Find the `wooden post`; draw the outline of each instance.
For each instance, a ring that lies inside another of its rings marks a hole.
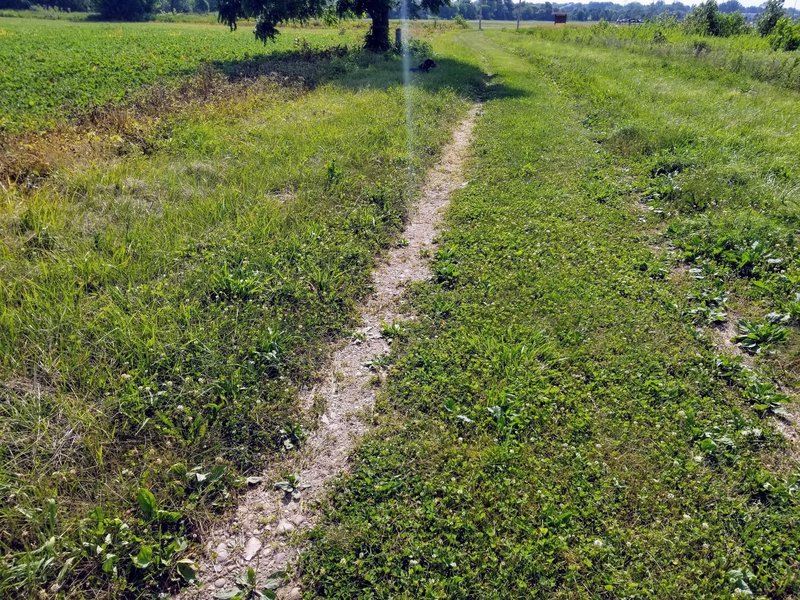
[[[402,32],[401,28],[396,28],[395,31],[395,45],[399,50],[402,46]]]

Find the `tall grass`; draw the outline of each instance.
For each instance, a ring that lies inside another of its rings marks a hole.
[[[530,60],[545,67],[584,108],[584,121],[604,148],[618,155],[636,179],[636,192],[664,219],[669,237],[683,252],[684,257],[706,271],[704,286],[725,289],[739,299],[737,310],[762,319],[772,312],[794,323],[800,289],[800,255],[796,236],[800,219],[800,177],[794,157],[800,152],[800,138],[792,133],[799,128],[797,92],[757,80],[747,74],[707,70],[691,58],[666,62],[647,51],[620,54],[619,50],[557,42],[526,42],[527,36],[515,36],[515,47]],[[796,340],[773,359],[784,381],[797,381],[798,349]]]
[[[603,23],[589,27],[581,26],[571,26],[560,28],[538,27],[524,30],[525,34],[542,39],[585,45],[593,45],[613,49],[625,49],[639,53],[647,53],[660,58],[678,63],[691,63],[705,69],[722,70],[750,76],[756,79],[796,90],[800,89],[800,52],[776,52],[771,50],[766,39],[754,33],[723,38],[685,34],[679,26],[651,23],[634,26],[616,26]]]

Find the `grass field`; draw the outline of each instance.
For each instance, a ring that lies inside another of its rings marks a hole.
[[[786,460],[787,444],[764,417],[780,396],[767,374],[777,368],[784,381],[797,376],[797,361],[764,356],[763,369],[751,372],[710,344],[711,309],[730,310],[721,297],[739,298],[760,322],[772,310],[784,313],[797,292],[798,175],[794,170],[798,94],[705,68],[634,53],[537,40],[536,35],[466,33],[460,43],[483,59],[498,90],[508,87],[518,92],[487,101],[466,189],[456,196],[435,269],[437,280],[416,290],[414,303],[424,316],[399,357],[384,400],[384,424],[358,455],[356,469],[332,494],[333,505],[304,562],[305,581],[318,597],[497,598],[639,597],[668,598],[729,597],[739,590],[763,597],[792,597],[799,594],[797,464]],[[665,251],[671,239],[697,270],[683,273]]]
[[[800,91],[800,55],[796,52],[770,52],[767,39],[754,34],[740,35],[724,38],[688,34],[680,27],[673,27],[652,23],[633,26],[616,26],[605,23],[599,23],[590,26],[546,27],[529,28],[527,34],[546,40],[622,50],[659,57],[668,61],[677,60],[683,65],[705,66],[716,76],[726,72],[734,81],[740,74]]]
[[[164,117],[149,154],[105,159],[58,170],[31,189],[13,185],[2,192],[0,263],[0,371],[2,402],[0,485],[2,491],[0,593],[10,595],[69,584],[97,588],[112,596],[177,579],[177,568],[194,521],[223,504],[237,485],[239,475],[263,465],[271,454],[301,441],[303,423],[297,411],[295,390],[314,373],[329,339],[352,325],[353,303],[363,295],[373,257],[398,229],[418,174],[437,152],[481,77],[477,68],[443,57],[445,67],[414,88],[413,158],[409,158],[399,60],[354,53],[324,63],[320,85],[310,90],[285,81],[265,82],[253,93]],[[317,44],[331,43],[329,33],[306,33]],[[164,63],[175,64],[176,56],[165,51]],[[144,514],[135,509],[137,503],[151,506]]]
[[[0,597],[141,597],[172,590],[191,578],[199,526],[234,504],[248,477],[299,445],[315,421],[298,407],[297,392],[323,365],[332,341],[349,334],[377,255],[396,239],[417,186],[473,100],[484,101],[463,188],[453,197],[430,281],[411,290],[408,298],[419,315],[393,343],[392,368],[377,409],[377,428],[362,443],[313,532],[300,571],[307,597],[360,598],[595,598],[797,597],[800,593],[799,452],[775,427],[800,384],[800,255],[796,238],[800,221],[800,117],[790,52],[777,58],[754,37],[726,40],[696,54],[692,39],[670,30],[657,44],[645,28],[576,27],[478,31],[423,25],[413,31],[431,44],[438,67],[403,90],[399,57],[369,55],[356,48],[365,27],[286,29],[276,45],[260,46],[245,27],[235,34],[212,24],[158,23],[123,25],[9,18],[0,20],[2,143],[45,146],[68,127],[70,152],[22,178],[1,181],[0,198]],[[130,149],[130,124],[142,121],[135,145]]]

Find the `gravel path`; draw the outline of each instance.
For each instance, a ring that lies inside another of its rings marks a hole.
[[[443,209],[454,191],[464,186],[463,164],[468,152],[474,124],[480,108],[476,104],[456,129],[450,143],[444,148],[441,159],[429,173],[402,236],[408,243],[389,250],[373,274],[373,292],[361,309],[362,326],[347,344],[336,348],[319,384],[303,393],[301,399],[304,409],[310,410],[316,399],[323,398],[325,408],[318,427],[309,437],[300,451],[274,464],[264,473],[261,485],[247,494],[230,519],[207,536],[204,557],[200,562],[199,585],[183,591],[183,598],[213,598],[219,591],[231,588],[238,576],[250,565],[257,571],[259,582],[263,583],[271,573],[290,569],[302,549],[293,533],[313,526],[319,515],[318,504],[324,497],[327,482],[344,471],[356,443],[369,427],[369,415],[373,408],[376,390],[370,383],[375,374],[368,364],[390,351],[388,341],[381,336],[381,323],[391,323],[412,317],[400,312],[399,301],[408,283],[424,280],[431,275],[426,250],[432,249]],[[295,473],[304,487],[297,500],[272,486],[284,473]],[[279,590],[279,598],[292,599],[301,597],[302,590],[293,581]]]

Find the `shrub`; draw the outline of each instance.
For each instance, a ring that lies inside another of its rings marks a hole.
[[[684,27],[688,33],[703,35],[715,35],[719,28],[718,21],[719,12],[716,0],[708,0],[696,6],[686,18],[684,22]]]
[[[459,27],[464,29],[469,28],[469,25],[467,21],[462,14],[458,14],[454,17],[453,21],[455,25]]]
[[[800,48],[800,23],[795,23],[788,17],[782,17],[777,22],[772,32],[768,37],[770,46],[773,50],[794,51]]]
[[[765,350],[774,345],[785,341],[788,335],[788,329],[778,324],[769,322],[759,322],[743,319],[738,322],[738,334],[731,339],[744,350],[749,353],[754,354]]]
[[[668,41],[665,35],[662,30],[658,29],[653,33],[652,43],[657,44],[664,44]]]
[[[725,37],[741,34],[747,31],[747,24],[743,15],[739,12],[727,14],[720,11],[716,0],[708,0],[696,6],[687,17],[684,23],[684,27],[688,33],[708,36]]]
[[[727,14],[720,12],[718,15],[719,27],[719,31],[718,35],[722,37],[727,37],[736,35],[740,35],[748,31],[748,26],[745,18],[742,13],[737,11],[737,12]]]

